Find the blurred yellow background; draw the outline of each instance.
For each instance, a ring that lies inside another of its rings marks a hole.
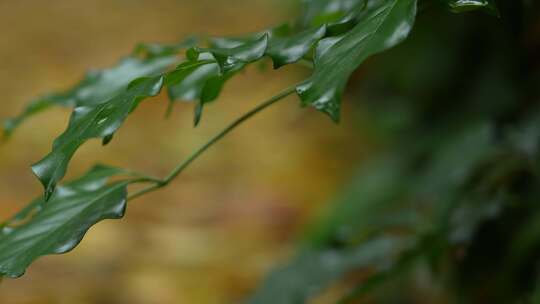
[[[26,275],[18,280],[5,279],[0,286],[0,303],[238,303],[253,291],[264,274],[292,254],[295,242],[302,230],[347,179],[355,163],[367,153],[367,141],[347,118],[337,126],[326,117],[310,109],[300,109],[297,98],[291,97],[254,118],[217,145],[167,188],[131,203],[126,217],[120,221],[106,221],[91,229],[79,247],[67,255],[42,258],[30,267]],[[75,83],[87,69],[107,67],[129,53],[137,42],[174,42],[189,34],[231,35],[255,31],[289,20],[299,7],[299,1],[242,0],[231,1],[137,0],[0,0],[0,89],[2,96],[0,118],[15,116],[32,99],[47,92],[64,89]],[[69,169],[68,177],[77,176],[97,162],[133,169],[162,176],[190,153],[233,119],[262,101],[305,77],[309,70],[295,66],[272,72],[269,65],[265,72],[254,66],[227,84],[221,98],[207,107],[200,128],[192,128],[192,103],[178,103],[171,117],[165,121],[166,99],[164,95],[142,103],[107,147],[102,147],[97,140],[87,144],[77,153]],[[41,186],[28,167],[47,153],[53,140],[65,127],[70,114],[68,109],[55,109],[32,119],[16,131],[12,139],[0,146],[0,217],[3,221],[42,192]]]

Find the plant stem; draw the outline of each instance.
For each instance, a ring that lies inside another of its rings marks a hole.
[[[128,197],[128,200],[132,200],[150,192],[152,192],[168,185],[173,180],[194,161],[202,155],[207,150],[219,141],[226,135],[251,117],[275,103],[295,92],[296,86],[292,86],[278,94],[265,101],[256,107],[235,120],[192,154],[187,159],[181,163],[163,180],[156,180],[155,184],[140,190],[134,193]]]

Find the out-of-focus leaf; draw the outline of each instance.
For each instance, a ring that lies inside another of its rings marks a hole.
[[[404,208],[407,204],[405,200],[411,176],[407,174],[406,163],[398,157],[384,157],[364,167],[334,202],[330,204],[332,211],[322,219],[318,221],[316,226],[308,230],[305,245],[309,248],[323,248],[332,244],[350,245],[366,239],[387,229],[406,229],[417,224],[420,220],[419,215],[414,208]]]
[[[339,121],[340,111],[340,104],[343,91],[350,76],[364,60],[370,56],[392,47],[404,40],[408,35],[414,22],[416,13],[416,0],[391,0],[385,1],[369,1],[367,8],[359,16],[359,21],[352,30],[341,36],[327,38],[320,41],[316,51],[315,60],[315,66],[313,74],[309,79],[296,89],[304,105],[310,105],[327,114],[335,121]]]
[[[293,304],[304,303],[328,286],[348,273],[360,270],[373,271],[377,272],[383,270],[390,265],[398,253],[411,246],[411,240],[394,237],[382,237],[371,240],[351,249],[330,249],[318,251],[308,251],[299,255],[288,264],[272,272],[263,283],[261,287],[247,303],[254,304],[271,304],[275,303],[286,304]]]
[[[509,143],[513,148],[527,157],[532,161],[538,161],[538,155],[540,151],[540,111],[533,111],[519,124],[511,127],[506,131]]]
[[[69,162],[76,151],[83,143],[92,138],[106,138],[114,134],[128,116],[144,98],[157,95],[160,91],[163,84],[163,76],[155,76],[157,77],[140,78],[133,81],[126,90],[104,103],[96,105],[75,107],[68,126],[65,132],[54,141],[52,151],[43,159],[32,166],[32,170],[40,180],[45,189],[45,198],[48,199],[53,192],[56,185],[64,176]]]
[[[440,198],[442,193],[449,195],[467,182],[467,178],[471,176],[477,168],[498,152],[498,147],[494,144],[495,132],[494,126],[491,123],[484,121],[463,123],[459,129],[445,133],[439,130],[437,134],[441,135],[439,139],[433,142],[433,147],[430,155],[431,159],[425,162],[425,168],[422,173],[417,179],[414,191],[416,196],[422,197],[430,200]]]
[[[291,303],[305,303],[311,297],[346,274],[356,270],[364,270],[375,276],[383,275],[393,269],[394,263],[402,260],[401,255],[415,248],[417,241],[414,228],[423,224],[419,212],[405,201],[409,185],[409,171],[401,153],[400,157],[384,157],[364,167],[360,173],[331,206],[333,206],[331,213],[323,219],[318,221],[316,226],[309,230],[299,255],[288,264],[272,273],[263,283],[250,303]],[[373,257],[368,263],[358,264],[355,254]],[[336,257],[333,265],[325,264],[324,260],[331,253]],[[391,236],[391,231],[402,231],[399,235]],[[386,264],[378,264],[385,260]]]
[[[116,66],[106,69],[87,73],[84,79],[71,89],[64,92],[48,95],[32,102],[26,108],[19,116],[9,119],[4,122],[4,132],[5,136],[11,135],[16,128],[28,118],[53,106],[90,106],[105,102],[115,95],[122,91],[134,79],[145,76],[152,76],[162,72],[177,60],[172,56],[166,56],[164,57],[154,57],[147,59],[141,59],[133,57],[128,57],[121,60]]]
[[[149,59],[159,57],[166,57],[175,55],[182,50],[188,48],[195,46],[198,41],[198,39],[194,37],[188,37],[188,38],[178,43],[167,44],[155,43],[141,43],[136,46],[134,50],[134,55]]]
[[[399,277],[400,274],[408,272],[416,263],[423,254],[427,251],[429,251],[429,247],[433,245],[429,237],[423,236],[425,237],[419,237],[413,246],[402,252],[399,255],[391,265],[382,271],[377,272],[361,282],[339,300],[338,304],[343,304],[356,303],[357,300],[373,291],[385,283],[393,280]]]
[[[412,246],[403,251],[380,252],[384,255],[396,254],[396,260],[389,259],[388,268],[370,273],[343,302],[355,299],[379,285],[393,278],[395,273],[407,271],[418,258],[429,256],[440,245],[431,238],[432,234],[449,244],[462,244],[468,241],[482,222],[491,219],[500,212],[502,202],[498,200],[488,200],[478,196],[461,199],[460,190],[483,162],[497,154],[498,149],[493,144],[493,130],[489,124],[480,122],[466,125],[435,141],[428,148],[433,150],[431,159],[421,167],[412,166],[411,160],[415,154],[415,149],[405,148],[364,167],[352,183],[334,203],[330,204],[333,210],[325,219],[318,221],[317,226],[309,230],[303,247],[306,252],[322,254],[330,250],[362,250],[372,240],[397,231],[404,240],[415,240]],[[273,282],[285,282],[282,284],[294,286],[292,282],[303,282],[316,279],[316,273],[309,273],[309,279],[296,277],[302,275],[301,270],[296,269],[289,272],[277,271],[264,284],[278,284]],[[445,230],[438,230],[439,213],[443,214],[449,224]],[[306,296],[298,296],[289,291],[290,303],[304,303]],[[285,287],[272,287],[262,285],[261,290],[269,289],[268,294]],[[424,143],[411,143],[415,146]],[[290,265],[297,263],[295,259]]]
[[[91,226],[104,219],[117,219],[123,217],[126,206],[126,188],[128,181],[114,183],[106,186],[108,178],[123,171],[122,170],[110,167],[96,166],[82,177],[63,186],[60,186],[50,200],[46,202],[43,197],[35,200],[27,207],[10,220],[3,224],[0,233],[0,275],[11,277],[18,277],[23,275],[27,267],[38,258],[44,255],[65,253],[77,246]]]
[[[535,304],[540,303],[540,278],[536,278],[536,282],[535,287],[530,297],[528,302],[526,302],[524,303]]]
[[[471,239],[481,223],[498,215],[505,200],[505,196],[489,195],[476,191],[476,185],[481,183],[482,179],[472,180],[476,175],[478,170],[500,155],[501,151],[495,140],[495,130],[492,124],[482,120],[465,123],[461,126],[446,133],[440,130],[436,132],[440,138],[432,142],[429,148],[431,158],[424,162],[423,166],[416,175],[410,178],[416,180],[409,190],[413,200],[423,202],[418,208],[430,209],[431,229],[449,244],[456,245],[466,245]]]

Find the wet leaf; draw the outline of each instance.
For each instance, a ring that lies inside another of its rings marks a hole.
[[[140,77],[155,75],[162,72],[177,60],[173,56],[158,57],[154,57],[147,59],[141,59],[133,57],[128,57],[123,59],[115,66],[108,69],[90,72],[76,85],[73,88],[61,93],[55,93],[38,99],[29,104],[21,114],[4,122],[4,132],[5,136],[10,136],[19,125],[32,116],[41,112],[53,106],[65,106],[69,107],[94,105],[105,102],[109,99],[123,90],[133,80]]]
[[[297,62],[299,60],[311,50],[314,44],[326,35],[326,26],[321,26],[321,27],[310,29],[288,36],[273,35],[269,43],[268,48],[265,53],[271,57],[273,61],[275,70],[276,69],[285,65]]]
[[[344,89],[350,76],[364,60],[373,55],[394,46],[404,40],[408,35],[414,22],[416,13],[416,0],[395,0],[383,1],[370,1],[368,6],[359,16],[359,23],[350,31],[342,36],[326,38],[320,41],[317,48],[315,58],[315,66],[313,74],[308,80],[296,89],[304,105],[310,105],[327,114],[335,121],[339,121],[340,111],[340,104]]]
[[[189,37],[178,43],[165,44],[159,43],[141,43],[136,46],[133,52],[135,56],[139,56],[148,59],[159,57],[166,57],[176,55],[182,50],[188,48],[195,46],[198,41],[197,37]]]
[[[218,98],[226,81],[231,78],[248,64],[260,60],[266,55],[272,58],[275,69],[287,64],[295,63],[310,51],[316,42],[325,36],[326,30],[325,26],[294,33],[289,26],[285,24],[268,30],[239,37],[215,38],[210,40],[211,48],[201,48],[195,47],[188,50],[187,54],[188,62],[184,63],[186,67],[180,65],[177,72],[179,81],[174,85],[169,86],[169,95],[171,100],[177,100],[198,101],[195,110],[194,124],[198,125],[205,104]],[[210,61],[214,60],[213,64],[197,64],[196,61]]]
[[[38,258],[44,255],[65,253],[77,246],[91,226],[104,219],[117,219],[123,217],[126,206],[126,187],[129,182],[125,181],[106,185],[108,178],[123,171],[122,170],[104,166],[96,166],[82,177],[59,188],[47,203],[42,197],[37,199],[10,220],[3,224],[0,233],[0,275],[11,277],[18,277],[23,275],[27,267]]]
[[[160,91],[163,84],[163,77],[157,76],[158,77],[140,78],[135,80],[130,84],[126,90],[104,103],[95,105],[75,107],[67,128],[65,132],[54,141],[52,151],[43,159],[32,166],[32,170],[40,180],[45,189],[45,198],[48,199],[53,192],[57,183],[64,177],[68,164],[76,151],[83,143],[92,138],[103,138],[108,139],[118,129],[129,114],[135,109],[142,99],[148,97],[157,95]]]
[[[222,77],[219,72],[219,67],[213,56],[208,53],[203,53],[197,56],[195,60],[190,60],[181,64],[167,76],[166,82],[168,85],[168,93],[171,104],[177,100],[190,101],[198,101],[198,105],[208,102],[217,98],[221,90],[224,81],[221,81],[217,91],[210,85],[214,79],[220,80]],[[195,114],[195,126],[199,122],[202,111],[200,107],[200,112]]]
[[[305,11],[301,19],[301,24],[305,27],[315,27],[323,25],[327,25],[330,27],[334,27],[341,24],[342,25],[354,20],[359,12],[364,8],[368,1],[366,0],[307,0],[305,3]]]
[[[219,68],[215,60],[211,54],[203,53],[194,61],[189,60],[181,64],[173,71],[168,74],[166,78],[166,83],[168,87],[168,93],[171,100],[172,101],[178,100],[191,101],[200,99],[204,86],[208,79],[219,75]]]
[[[224,39],[216,38],[211,41],[211,48],[195,48],[190,51],[200,54],[203,53],[211,53],[218,63],[220,67],[221,74],[227,74],[242,69],[246,64],[254,62],[262,58],[265,54],[268,44],[269,36],[264,34],[254,40],[240,41],[229,39]]]
[[[498,15],[499,13],[496,5],[493,0],[442,0],[445,5],[454,13],[461,13],[481,9],[485,10],[493,14]]]

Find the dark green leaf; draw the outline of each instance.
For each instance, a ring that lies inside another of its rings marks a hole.
[[[148,97],[157,95],[160,91],[163,84],[163,77],[158,77],[140,78],[133,81],[126,90],[106,102],[97,105],[76,107],[71,117],[67,130],[54,141],[52,151],[43,159],[31,167],[34,172],[44,186],[46,200],[52,194],[56,185],[64,176],[69,162],[76,151],[83,143],[92,138],[106,138],[113,135],[127,117],[137,106],[142,99]]]
[[[310,248],[324,248],[332,244],[350,245],[356,243],[388,229],[395,229],[408,230],[421,220],[420,214],[413,207],[407,208],[403,206],[410,206],[405,201],[406,191],[410,186],[409,181],[410,177],[407,173],[405,164],[400,153],[399,157],[384,157],[362,168],[359,173],[336,199],[329,204],[333,208],[324,219],[320,219],[317,224],[308,231],[304,246]]]
[[[288,264],[276,270],[265,280],[260,288],[248,303],[253,304],[291,304],[304,303],[319,292],[346,274],[356,270],[381,271],[393,260],[395,255],[411,245],[409,241],[401,238],[387,237],[382,237],[367,242],[353,249],[332,249],[310,252],[305,252],[294,259]]]
[[[310,105],[330,115],[335,121],[339,121],[341,97],[346,84],[353,71],[368,57],[392,47],[405,39],[408,35],[414,22],[416,13],[416,0],[392,0],[384,1],[370,1],[368,6],[359,16],[359,23],[350,31],[343,36],[327,38],[320,41],[316,51],[314,73],[307,81],[298,87],[297,91],[301,98],[303,105]]]
[[[222,74],[225,74],[242,69],[246,64],[251,63],[260,59],[264,56],[268,45],[269,38],[268,34],[264,34],[256,39],[243,42],[240,42],[229,39],[213,39],[211,42],[212,47],[204,49],[200,48],[194,49],[199,53],[207,52],[212,54],[219,64]]]
[[[310,51],[314,44],[326,35],[326,26],[320,26],[322,27],[307,30],[290,36],[283,36],[273,35],[269,43],[268,48],[265,53],[271,57],[276,69],[282,66],[296,62],[301,59],[304,55]]]
[[[354,18],[354,14],[361,8],[365,6],[367,2],[366,0],[307,0],[305,3],[305,12],[301,19],[302,25],[306,27],[337,24],[345,22]]]
[[[214,38],[210,40],[211,48],[201,48],[195,47],[188,50],[186,56],[188,60],[186,64],[189,68],[181,68],[177,73],[177,80],[174,84],[169,86],[169,95],[171,100],[198,100],[195,110],[194,125],[198,124],[202,114],[204,104],[215,100],[219,95],[223,87],[224,83],[247,65],[260,59],[264,56],[268,45],[268,32],[250,35],[242,38]],[[199,64],[200,60],[209,64]]]
[[[164,57],[155,57],[145,60],[132,57],[125,58],[112,68],[87,73],[84,79],[71,89],[64,92],[49,95],[32,102],[19,116],[9,119],[4,122],[4,128],[5,136],[9,136],[20,124],[30,117],[53,106],[87,106],[94,105],[105,102],[113,96],[117,94],[127,86],[134,79],[145,76],[151,76],[160,73],[177,60],[171,56]]]
[[[106,186],[109,177],[123,171],[119,169],[102,166],[96,166],[81,178],[60,187],[48,202],[41,198],[35,200],[29,206],[3,225],[0,234],[0,275],[15,277],[23,275],[27,267],[40,256],[51,254],[59,254],[67,252],[76,247],[90,227],[103,219],[117,219],[123,217],[126,206],[126,187],[129,182],[119,182]]]
[[[172,76],[177,81],[170,85],[168,90],[171,101],[180,100],[197,101],[194,120],[196,126],[199,122],[205,104],[214,100],[218,97],[226,81],[244,68],[248,64],[260,60],[266,55],[272,58],[275,68],[298,61],[312,49],[313,45],[325,35],[326,31],[325,26],[292,34],[291,28],[286,24],[268,30],[239,37],[215,38],[210,39],[210,48],[192,47],[186,53],[187,61],[179,66]],[[211,61],[207,64],[197,63],[199,61]]]
[[[205,85],[208,80],[219,75],[219,67],[212,55],[208,53],[203,53],[194,61],[188,61],[183,63],[170,73],[166,82],[168,85],[168,93],[171,101],[179,100],[192,101],[198,100],[200,99]]]
[[[216,79],[220,80],[224,77],[220,73],[219,66],[211,53],[188,53],[188,61],[183,63],[168,75],[166,82],[168,85],[168,90],[169,98],[171,103],[177,100],[194,101],[198,101],[196,106],[194,124],[198,124],[201,116],[203,103],[208,102],[216,98],[221,90],[222,82],[217,92],[213,87],[208,85],[212,83],[212,79]]]
[[[176,43],[169,44],[153,43],[141,43],[137,45],[134,51],[134,55],[149,59],[151,58],[172,56],[178,54],[181,50],[195,46],[198,41],[198,39],[194,37],[189,37],[183,41]]]
[[[214,38],[210,40],[211,48],[192,48],[187,51],[188,62],[183,63],[187,66],[180,65],[175,74],[176,84],[169,86],[169,95],[171,100],[198,100],[195,111],[195,126],[199,122],[205,104],[214,100],[218,97],[226,81],[232,77],[248,64],[261,59],[264,55],[268,55],[272,58],[275,68],[298,61],[309,52],[315,43],[326,34],[325,26],[292,34],[289,25],[283,25],[269,30],[235,38]],[[198,64],[197,61],[211,61],[214,60],[213,64]]]
[[[457,13],[461,13],[474,10],[483,9],[491,13],[498,15],[498,10],[496,5],[493,0],[441,0],[452,12]]]

